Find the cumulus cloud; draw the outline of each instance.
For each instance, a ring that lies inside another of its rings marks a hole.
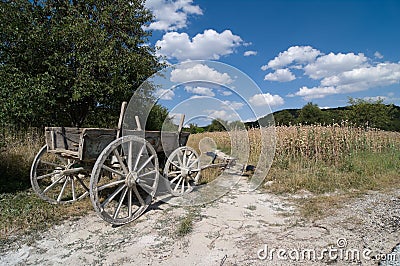
[[[228,110],[237,110],[241,109],[244,105],[244,103],[234,101],[230,101],[226,100],[227,101],[222,101],[223,106],[222,107],[223,109]]]
[[[257,55],[257,51],[256,51],[248,50],[250,51],[245,51],[244,54],[244,56],[253,56]]]
[[[155,93],[155,97],[159,99],[166,100],[172,100],[175,95],[175,94],[172,90],[168,89],[158,89]]]
[[[300,87],[299,91],[294,94],[287,95],[290,96],[300,96],[304,98],[302,99],[308,100],[322,98],[327,97],[325,96],[336,94],[340,92],[334,87],[317,87],[309,88],[305,86],[301,88]]]
[[[275,72],[267,74],[264,79],[265,80],[273,81],[286,82],[294,80],[295,78],[294,74],[288,69],[277,69]]]
[[[272,95],[269,93],[265,93],[267,94],[256,94],[249,98],[249,101],[252,105],[257,106],[263,106],[267,105],[272,106],[279,106],[284,104],[284,100],[281,96],[277,95]]]
[[[175,1],[159,0],[147,0],[145,3],[145,7],[151,10],[156,20],[150,24],[147,28],[151,30],[155,30],[168,31],[176,30],[187,27],[188,15],[203,15],[201,8],[197,5],[193,5],[193,0],[179,0]]]
[[[345,87],[352,86],[356,89],[360,90],[380,86],[385,86],[393,84],[400,82],[400,63],[380,63],[374,66],[369,66],[356,68],[348,71],[345,71],[336,75],[327,77],[321,80],[321,84],[324,86],[334,86]]]
[[[261,67],[262,70],[283,68],[293,63],[302,63],[300,64],[306,63],[313,62],[317,56],[321,54],[320,50],[315,49],[310,46],[291,46],[287,51],[281,52],[278,56],[271,60],[265,65]]]
[[[226,30],[220,33],[219,33],[212,29],[208,29],[203,32],[198,34],[191,39],[187,33],[169,32],[164,35],[161,40],[156,41],[156,46],[160,47],[157,51],[157,55],[164,56],[170,59],[174,58],[181,61],[187,60],[206,59],[212,59],[217,60],[222,56],[232,54],[235,48],[243,44],[243,42],[240,36],[234,35],[230,30]]]
[[[205,110],[205,111],[211,119],[221,119],[225,121],[233,121],[240,120],[240,118],[237,113],[231,111],[223,110]]]
[[[175,69],[171,72],[171,76],[170,80],[173,82],[181,83],[195,81],[201,81],[214,82],[218,84],[226,85],[233,82],[232,78],[226,73],[221,73],[214,69],[206,65],[202,64],[196,64],[191,67],[184,68],[180,69],[180,68]]]
[[[320,79],[326,77],[332,76],[340,73],[358,68],[365,65],[367,59],[364,54],[360,53],[360,54],[349,53],[345,54],[340,53],[336,54],[332,53],[327,54],[329,55],[324,55],[317,58],[314,62],[309,64],[304,67],[304,71],[306,75],[313,79]]]
[[[391,62],[379,63],[361,53],[333,53],[325,54],[309,46],[294,46],[281,53],[261,68],[264,70],[272,69],[276,71],[266,74],[265,80],[273,81],[288,82],[295,78],[290,70],[293,69],[304,72],[304,76],[320,82],[315,87],[301,86],[297,92],[288,96],[298,96],[302,97],[306,100],[325,97],[329,95],[349,93],[366,90],[377,87],[387,86],[400,83],[400,62],[395,63]],[[382,58],[381,53],[375,52],[375,58]]]
[[[212,90],[212,89],[205,87],[196,87],[186,86],[185,89],[187,92],[195,94],[202,96],[208,96],[212,97],[216,95],[215,94]]]

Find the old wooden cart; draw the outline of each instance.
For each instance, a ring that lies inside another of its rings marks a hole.
[[[195,150],[185,146],[190,133],[181,132],[183,118],[177,132],[142,131],[139,121],[136,129],[121,134],[122,119],[126,104],[122,107],[118,129],[50,127],[45,128],[46,145],[42,147],[33,162],[30,176],[33,189],[39,197],[53,204],[59,204],[73,202],[89,195],[95,210],[101,218],[110,223],[118,225],[127,223],[136,219],[147,209],[156,193],[161,178],[167,180],[168,190],[173,196],[179,196],[190,192],[199,179],[201,169],[199,157]]]

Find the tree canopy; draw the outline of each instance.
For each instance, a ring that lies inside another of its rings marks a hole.
[[[39,1],[17,0],[12,1],[2,0],[0,4],[0,93],[1,101],[0,118],[3,124],[21,126],[61,125],[66,126],[115,126],[119,112],[121,102],[129,100],[135,90],[147,78],[162,67],[155,55],[155,49],[147,44],[150,32],[144,30],[144,26],[152,21],[152,14],[145,8],[142,0],[127,1],[123,0],[90,1],[70,0],[47,0]],[[150,97],[149,93],[143,97]]]

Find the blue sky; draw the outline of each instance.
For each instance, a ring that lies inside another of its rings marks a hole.
[[[146,5],[155,14],[155,22],[148,27],[153,30],[151,43],[160,47],[158,54],[163,55],[170,64],[199,59],[212,60],[231,65],[248,75],[258,86],[265,97],[263,101],[271,107],[273,111],[290,108],[300,108],[310,101],[317,104],[322,108],[347,105],[348,97],[359,98],[382,98],[385,102],[400,105],[400,15],[400,1],[388,1],[384,0],[372,1],[338,0],[334,1],[254,0],[241,1],[227,0],[210,1],[204,0],[148,0]],[[243,108],[234,100],[216,93],[213,88],[202,89],[195,88],[180,90],[188,95],[214,97],[228,104],[232,101],[235,111]],[[163,104],[172,110],[174,106],[174,97],[180,96],[176,93],[164,98]],[[229,120],[229,113],[219,112],[220,118]],[[251,119],[243,115],[242,120]],[[253,97],[254,102],[260,98]]]

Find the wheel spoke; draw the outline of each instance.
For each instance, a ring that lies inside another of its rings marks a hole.
[[[153,187],[148,185],[145,183],[140,183],[139,185],[144,189],[145,188],[150,191],[152,191],[154,188]]]
[[[139,152],[136,159],[135,164],[133,168],[133,171],[136,171],[137,168],[141,157],[144,150],[146,146],[146,143],[144,143]],[[138,170],[137,172],[139,172]]]
[[[184,192],[185,184],[185,179],[183,179],[182,182],[181,194],[185,193]]]
[[[36,177],[37,181],[38,180],[51,176],[57,174],[53,172],[48,174],[47,174]]]
[[[177,191],[178,187],[179,189],[180,184],[183,179],[183,177],[179,179],[177,184],[176,185],[174,189],[174,191]]]
[[[106,188],[112,187],[114,186],[125,182],[125,180],[117,180],[119,181],[115,181],[104,185],[98,187],[97,190],[100,191]]]
[[[156,156],[154,155],[153,155],[149,157],[145,162],[137,171],[137,172],[141,172],[139,171],[143,170],[143,168]]]
[[[182,166],[178,164],[180,163],[178,162],[169,161],[172,165],[179,169],[182,169]]]
[[[117,208],[115,210],[113,217],[113,219],[116,219],[117,218],[121,208],[122,204],[127,192],[128,188],[127,186],[122,193],[120,197],[120,198]]]
[[[195,164],[199,162],[199,159],[197,159],[191,163],[188,167],[190,168],[191,167]]]
[[[182,160],[179,155],[178,153],[176,155],[178,160],[179,168],[181,167],[179,166],[183,166]],[[180,151],[179,149],[179,153],[182,153],[181,149]]]
[[[168,172],[168,174],[169,176],[176,175],[182,172],[180,171],[170,171],[172,172]]]
[[[140,178],[153,174],[157,172],[157,170],[154,170],[150,171],[138,176],[138,178]]]
[[[193,151],[189,156],[187,160],[187,166],[188,166],[191,160],[194,155]]]
[[[76,178],[76,179],[88,193],[89,189],[84,183],[79,176],[74,177]]]
[[[145,206],[145,203],[139,192],[140,191],[138,191],[136,186],[134,186],[133,189],[134,192],[136,197],[137,197],[141,205],[141,206]]]
[[[129,172],[129,171],[126,167],[125,163],[124,163],[122,158],[119,153],[117,149],[116,149],[112,152],[114,152],[114,154],[116,157],[119,163],[122,168],[124,173],[127,175]]]
[[[173,183],[183,175],[181,174],[177,175],[176,177],[173,177],[175,178],[171,180],[170,183],[171,185]]]
[[[60,177],[49,186],[45,189],[43,190],[43,194],[44,194],[50,189],[54,187],[64,176],[61,175]]]
[[[185,149],[184,148],[183,157],[183,164],[181,165],[186,166],[186,163],[187,161],[186,158],[187,160],[186,155],[187,150]]]
[[[128,155],[128,168],[131,173],[132,170],[132,163],[133,157],[132,159],[133,155],[133,142],[131,142],[133,141],[129,142]]]
[[[71,180],[71,185],[72,195],[74,202],[76,200],[75,187],[74,178],[73,176]]]
[[[129,218],[132,217],[132,188],[129,188],[128,193],[128,216]]]
[[[116,195],[122,191],[123,188],[124,190],[125,184],[123,184],[113,192],[101,205],[102,209],[103,208],[107,205],[114,199]]]
[[[59,195],[57,199],[57,202],[60,202],[63,194],[67,185],[68,181],[68,179],[66,176],[65,181]]]
[[[102,167],[103,169],[115,174],[121,176],[121,177],[125,177],[125,174],[122,173],[116,170],[105,165],[102,165]]]

